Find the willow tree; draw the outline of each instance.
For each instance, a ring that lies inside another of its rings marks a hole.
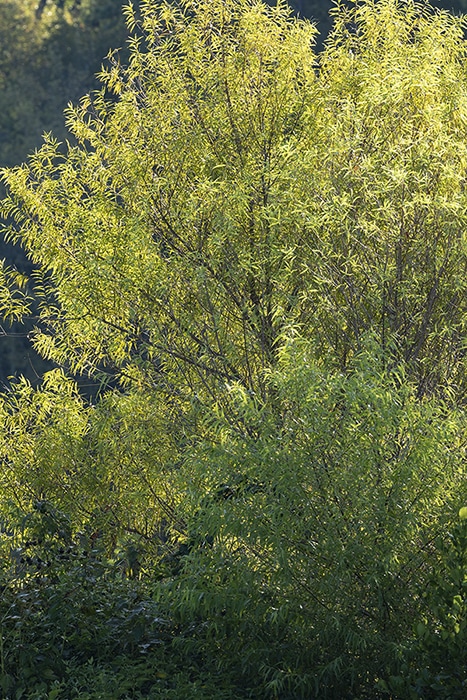
[[[3,174],[11,192],[3,211],[16,216],[19,226],[8,234],[20,241],[45,277],[37,286],[43,302],[34,343],[42,354],[77,371],[91,371],[101,363],[122,376],[142,378],[167,390],[213,394],[233,380],[262,395],[264,370],[272,365],[283,334],[294,326],[314,341],[317,355],[343,367],[370,331],[411,364],[422,393],[448,381],[464,387],[465,249],[465,88],[463,21],[410,6],[403,11],[388,3],[336,10],[336,28],[319,60],[313,53],[315,30],[310,23],[292,19],[284,3],[270,9],[260,3],[212,2],[178,7],[145,3],[140,21],[129,7],[126,15],[133,34],[129,67],[115,63],[100,75],[107,89],[68,111],[68,125],[79,144],[64,151],[50,138],[25,166]]]
[[[269,692],[344,697],[372,692],[380,671],[367,659],[385,659],[389,674],[411,633],[411,621],[425,612],[421,591],[438,558],[432,543],[464,502],[465,480],[462,403],[465,398],[467,85],[464,20],[392,0],[336,7],[334,29],[321,55],[314,52],[315,28],[308,22],[294,19],[283,1],[272,8],[255,0],[186,0],[177,4],[143,2],[140,17],[127,7],[131,57],[126,67],[116,57],[101,75],[104,88],[68,111],[68,125],[78,145],[58,145],[50,136],[26,166],[3,172],[9,191],[2,210],[15,221],[7,235],[21,243],[36,266],[31,281],[4,267],[1,300],[6,317],[26,314],[31,293],[39,310],[33,342],[38,351],[72,373],[109,373],[121,387],[94,407],[78,407],[68,451],[74,466],[60,482],[60,460],[48,452],[61,451],[66,422],[51,408],[64,380],[54,375],[43,391],[52,419],[49,428],[29,391],[3,405],[9,432],[1,444],[5,489],[27,501],[28,472],[39,489],[41,469],[47,477],[47,493],[75,514],[84,502],[114,516],[107,524],[151,538],[168,519],[190,552],[169,593],[182,622],[197,620],[207,655],[225,647],[230,662]],[[15,445],[25,443],[33,471],[15,456]],[[70,389],[62,405],[76,405]]]

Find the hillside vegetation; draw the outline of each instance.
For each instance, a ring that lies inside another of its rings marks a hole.
[[[22,247],[33,270],[21,272],[5,262],[1,271],[0,301],[5,321],[33,322],[30,339],[39,355],[56,366],[35,386],[21,378],[1,395],[0,473],[1,687],[5,699],[272,698],[283,700],[462,700],[466,691],[467,484],[466,480],[467,92],[465,20],[423,4],[383,0],[334,7],[334,27],[321,51],[314,23],[295,17],[283,1],[271,7],[256,0],[186,0],[175,4],[146,1],[124,10],[130,39],[128,60],[111,59],[99,74],[102,87],[66,110],[70,140],[64,147],[50,134],[26,164],[1,171],[7,193],[2,203],[5,236]],[[76,376],[99,382],[100,390],[90,401],[77,389]]]

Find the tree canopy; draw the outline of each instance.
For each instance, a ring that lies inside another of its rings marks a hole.
[[[116,101],[96,94],[68,113],[68,125],[77,142],[64,156],[51,138],[28,164],[7,175],[11,194],[3,208],[13,214],[21,200],[21,233],[12,228],[10,238],[19,238],[46,277],[42,284],[43,312],[35,342],[42,354],[79,372],[103,363],[117,373],[168,376],[173,372],[195,392],[214,391],[220,383],[236,381],[261,395],[265,369],[271,366],[284,334],[294,327],[313,339],[314,353],[344,368],[370,332],[410,364],[421,394],[449,384],[464,392],[465,261],[463,164],[465,160],[462,21],[409,9],[402,16],[386,4],[376,7],[362,25],[367,5],[353,10],[363,27],[358,33],[347,29],[351,12],[340,7],[337,25],[319,62],[313,51],[315,28],[306,21],[293,20],[283,5],[268,12],[261,4],[253,4],[239,23],[236,6],[210,4],[191,19],[175,8],[146,6],[141,35],[135,34],[128,69],[117,64],[101,75],[107,89],[119,96]],[[203,29],[203,22],[217,27],[215,36]],[[136,18],[129,14],[130,26],[137,31]]]
[[[115,59],[100,74],[103,87],[66,111],[72,141],[63,146],[50,135],[25,165],[1,171],[8,193],[2,204],[7,238],[21,244],[35,268],[29,277],[3,264],[0,301],[6,320],[36,315],[32,342],[40,354],[58,365],[36,390],[24,379],[2,396],[1,480],[5,562],[15,550],[25,586],[33,589],[41,575],[24,567],[25,551],[33,563],[66,545],[73,553],[94,549],[102,567],[146,584],[171,630],[151,647],[151,663],[166,663],[158,644],[208,678],[208,698],[221,668],[227,697],[327,698],[385,697],[461,698],[465,688],[465,518],[458,519],[467,501],[465,471],[466,194],[465,189],[467,94],[465,20],[417,3],[387,0],[335,5],[333,29],[322,52],[316,50],[317,30],[310,21],[294,17],[284,1],[270,6],[256,0],[186,0],[176,3],[146,1],[124,10],[131,38],[128,63]],[[72,377],[81,374],[101,379],[103,388],[93,404],[80,397]],[[152,687],[157,697],[189,697],[187,676]],[[57,553],[55,589],[59,600],[77,570],[62,565]],[[89,660],[90,656],[69,632],[62,632],[68,655]],[[448,649],[439,680],[440,638]],[[66,681],[57,659],[53,677]]]

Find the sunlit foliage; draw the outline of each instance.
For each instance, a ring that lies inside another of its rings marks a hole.
[[[8,592],[42,583],[42,573],[30,571],[47,546],[53,553],[66,545],[69,556],[93,556],[100,584],[118,572],[153,595],[168,625],[158,660],[168,651],[211,684],[220,671],[230,697],[324,698],[431,697],[462,698],[466,676],[452,671],[462,659],[465,603],[457,598],[466,576],[459,510],[465,507],[466,162],[467,86],[463,20],[414,4],[387,0],[335,7],[335,28],[318,56],[314,25],[295,18],[283,1],[271,8],[254,0],[156,2],[125,10],[131,40],[128,66],[115,59],[101,74],[103,88],[66,112],[75,143],[64,151],[50,135],[26,165],[2,172],[8,191],[2,212],[15,222],[5,231],[23,246],[36,268],[29,280],[3,268],[1,303],[5,316],[28,315],[32,296],[39,309],[32,341],[42,355],[60,365],[36,391],[24,380],[3,396],[2,477],[5,563],[12,542],[21,582],[8,582]],[[452,658],[443,679],[435,678],[436,635],[447,633]],[[93,404],[81,398],[71,374],[100,378],[103,387]],[[73,570],[53,563],[58,596]],[[185,675],[171,686],[181,699],[187,695]],[[442,543],[453,532],[453,548]]]

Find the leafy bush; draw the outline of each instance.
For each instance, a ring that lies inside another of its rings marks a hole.
[[[416,692],[416,697],[432,700],[460,700],[465,697],[467,690],[467,661],[466,657],[467,631],[467,512],[465,505],[460,511],[460,520],[440,534],[436,543],[437,564],[422,594],[425,603],[424,614],[415,625],[416,640],[408,658],[412,658],[412,662],[408,668],[408,675]]]
[[[84,533],[73,540],[67,517],[45,501],[36,504],[35,510],[25,515],[16,534],[12,530],[7,537],[14,538],[16,546],[11,549],[10,568],[2,571],[2,600],[0,605],[2,641],[0,660],[3,697],[37,697],[30,690],[52,693],[50,697],[57,697],[78,669],[83,677],[93,669],[110,677],[117,676],[119,664],[125,664],[128,675],[115,697],[128,697],[121,688],[131,691],[157,680],[147,659],[155,655],[153,651],[171,640],[172,624],[159,616],[157,608],[138,581],[125,576],[119,561],[109,561],[92,537],[88,538],[86,547]],[[95,692],[94,681],[90,675],[87,683],[89,692]]]
[[[209,418],[210,441],[205,441],[187,461],[191,480],[192,513],[189,523],[192,545],[180,577],[160,590],[161,602],[167,594],[182,623],[193,622],[193,646],[199,648],[200,642],[229,669],[235,663],[238,675],[275,696],[332,698],[375,697],[380,679],[397,676],[401,666],[400,641],[410,641],[414,622],[433,604],[425,599],[433,575],[443,576],[434,542],[441,537],[466,495],[463,469],[465,416],[452,405],[432,399],[419,402],[401,367],[384,368],[384,359],[372,343],[346,373],[323,373],[313,362],[307,344],[297,339],[283,349],[278,367],[269,378],[275,388],[276,406],[266,409],[238,385],[231,388],[230,405]],[[460,650],[453,641],[452,665],[456,666]],[[199,493],[207,493],[200,508]]]

